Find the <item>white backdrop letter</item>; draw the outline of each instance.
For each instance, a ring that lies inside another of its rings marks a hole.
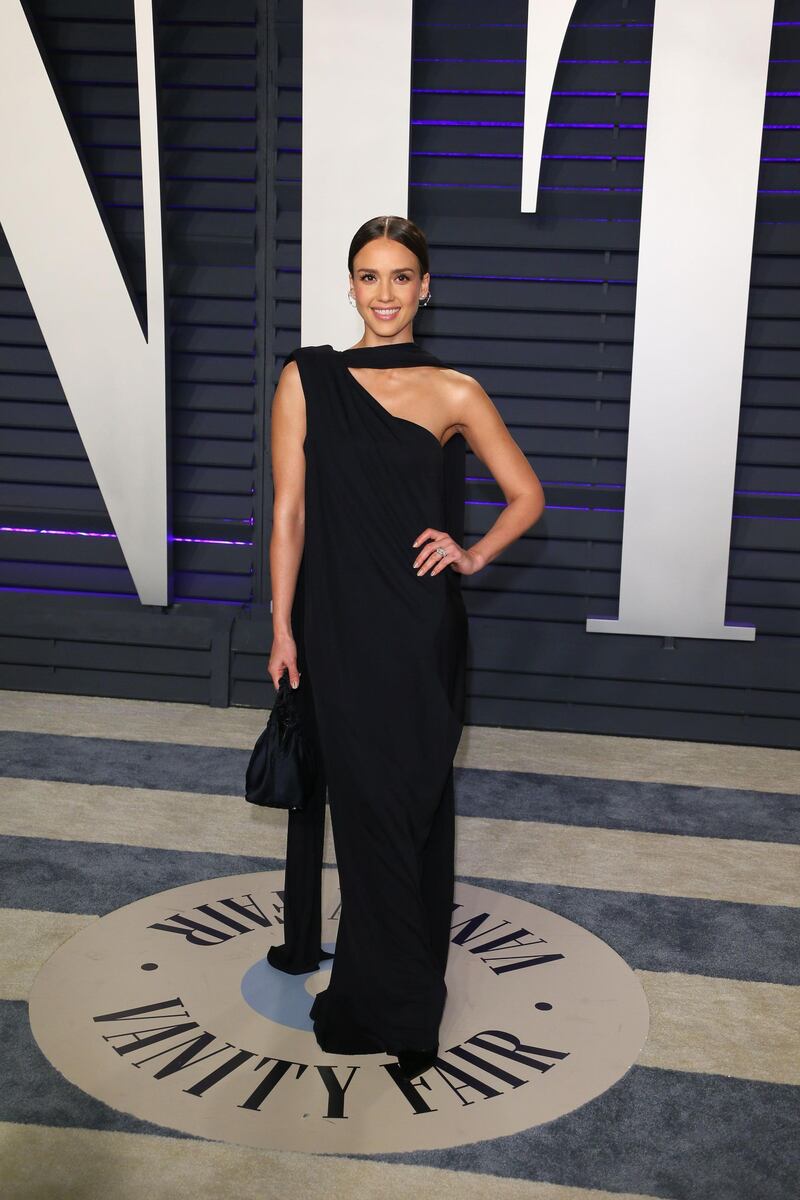
[[[152,0],[134,0],[142,165],[148,334],[145,338],[61,109],[19,0],[2,0],[0,7],[0,220],[38,321],[142,604],[168,604],[167,469],[165,314]]]

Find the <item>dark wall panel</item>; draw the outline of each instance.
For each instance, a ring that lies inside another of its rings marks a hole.
[[[800,0],[776,0],[752,260],[726,621],[756,624],[756,642],[588,634],[586,617],[617,615],[642,183],[654,0],[579,0],[561,53],[548,120],[537,214],[519,213],[527,2],[511,0],[498,15],[476,0],[428,0],[416,5],[413,38],[409,213],[427,232],[432,250],[432,304],[418,314],[414,336],[446,361],[480,379],[545,485],[548,508],[539,524],[463,587],[472,629],[467,720],[472,723],[791,746],[798,745],[800,526],[800,188]],[[0,533],[0,589],[7,634],[0,646],[2,686],[47,687],[47,650],[33,650],[37,617],[55,613],[75,651],[60,650],[53,690],[85,690],[267,707],[274,694],[265,669],[271,636],[267,553],[270,521],[269,406],[284,357],[299,343],[302,140],[302,0],[232,2],[157,5],[175,449],[177,605],[137,615],[168,633],[150,647],[137,675],[131,582],[114,539]],[[19,279],[7,254],[0,258],[0,499],[4,524],[108,533],[111,527]],[[126,270],[142,296],[141,211],[132,4],[121,0],[38,0],[32,10]],[[478,539],[497,516],[504,496],[480,459],[467,453],[467,545]],[[80,633],[82,604],[108,616],[104,651]],[[216,668],[197,668],[214,645]],[[80,592],[65,609],[57,589]],[[30,626],[15,629],[22,601]],[[190,612],[198,640],[185,643]],[[222,688],[219,662],[225,646],[227,677]],[[108,683],[96,665],[108,654]]]
[[[173,501],[176,600],[247,603],[255,598],[254,580],[260,572],[253,535],[263,470],[260,446],[263,379],[260,388],[255,365],[264,325],[263,264],[257,229],[263,210],[263,171],[258,171],[258,80],[264,16],[255,0],[230,0],[224,5],[205,3],[158,3],[156,25],[172,409]],[[13,532],[2,535],[0,585],[46,592],[57,588],[85,595],[135,596],[135,591],[71,413],[5,238],[0,239],[0,500],[4,526],[19,530],[58,530],[62,533]],[[32,0],[27,11],[120,263],[142,314],[146,315],[139,116],[132,0]]]
[[[578,4],[561,53],[549,114],[537,214],[519,213],[527,3],[506,4],[496,21],[481,3],[436,0],[416,7],[413,49],[409,215],[424,227],[432,247],[432,304],[418,314],[414,335],[444,360],[480,379],[545,485],[548,508],[538,525],[477,576],[462,581],[472,625],[468,720],[475,723],[795,745],[798,737],[800,526],[800,335],[800,208],[796,164],[800,157],[800,3],[778,0],[775,11],[753,254],[726,620],[757,625],[756,643],[588,634],[588,616],[617,616],[641,198],[654,0],[585,0]],[[279,114],[278,197],[285,211],[294,206],[298,224],[280,230],[276,349],[287,353],[299,336],[287,297],[297,279],[301,132],[288,96]],[[468,453],[467,545],[479,538],[494,520],[504,497],[481,461]],[[280,82],[300,81],[299,3],[296,22],[278,26],[280,46],[287,48]]]

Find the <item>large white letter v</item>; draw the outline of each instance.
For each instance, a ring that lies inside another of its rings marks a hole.
[[[0,7],[0,221],[26,288],[142,603],[169,603],[165,316],[160,190],[152,0],[134,0],[142,165],[147,308],[147,336],[143,331],[56,96],[19,0],[4,0]]]

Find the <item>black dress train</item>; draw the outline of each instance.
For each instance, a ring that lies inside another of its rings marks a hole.
[[[299,347],[286,358],[297,362],[306,402],[305,542],[291,614],[301,676],[298,693],[320,748],[323,772],[310,808],[289,814],[284,903],[284,945],[270,948],[268,961],[283,970],[299,974],[316,969],[327,953],[321,949],[321,874],[326,786],[340,883],[340,918],[329,987],[317,995],[310,1010],[319,1046],[332,1053],[389,1052],[435,1046],[447,992],[445,981],[453,902],[455,831],[453,761],[463,727],[468,624],[458,574],[450,568],[418,576],[412,565],[420,550],[411,544],[427,526],[445,530],[463,545],[465,442],[458,433],[443,446],[429,429],[388,412],[346,368],[446,365],[413,342],[336,351],[329,345]]]

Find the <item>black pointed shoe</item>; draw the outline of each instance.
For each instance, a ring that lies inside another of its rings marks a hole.
[[[430,1049],[405,1049],[397,1052],[398,1065],[401,1073],[405,1078],[410,1080],[415,1078],[431,1067],[436,1062],[438,1055],[438,1044]]]

